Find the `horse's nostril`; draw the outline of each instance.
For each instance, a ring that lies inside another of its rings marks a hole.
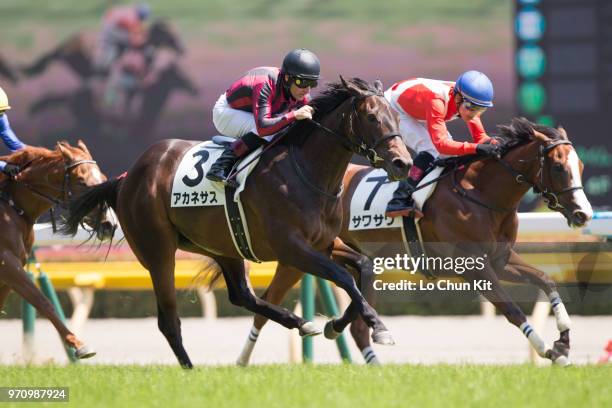
[[[588,217],[587,214],[582,211],[575,211],[574,214],[574,216],[579,223],[582,224],[586,223],[588,221]]]

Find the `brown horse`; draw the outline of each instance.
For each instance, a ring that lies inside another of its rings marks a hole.
[[[554,281],[543,272],[525,262],[512,248],[515,242],[518,226],[517,210],[520,199],[532,186],[549,201],[549,207],[562,213],[571,227],[582,227],[592,218],[592,210],[581,186],[582,165],[564,130],[535,125],[524,119],[515,119],[510,126],[500,126],[504,155],[502,160],[488,159],[471,163],[463,168],[455,167],[440,181],[434,193],[426,203],[420,227],[428,256],[447,255],[440,241],[465,250],[453,254],[457,256],[464,252],[486,254],[488,261],[485,269],[466,272],[462,277],[469,282],[484,279],[491,282],[491,290],[481,292],[506,316],[510,322],[521,329],[540,356],[547,358],[560,365],[568,364],[570,319],[560,298]],[[399,228],[349,231],[351,200],[360,181],[371,172],[372,168],[350,165],[344,179],[342,240],[336,240],[333,253],[336,260],[342,264],[352,266],[360,277],[370,277],[365,285],[371,284],[372,262],[368,257],[359,255],[355,250],[372,257],[393,257],[403,251],[402,234]],[[525,315],[500,285],[500,281],[532,284],[543,290],[551,300],[560,338],[551,349],[527,323]],[[287,293],[302,277],[302,271],[279,264],[275,277],[263,298],[272,303],[279,304]],[[350,326],[353,335],[367,362],[377,360],[369,344],[368,327],[358,320]],[[259,331],[267,320],[262,316],[255,316],[254,327],[237,362],[242,365],[247,364]],[[329,321],[326,327],[326,336],[335,338],[356,315],[349,312],[341,318]],[[440,271],[439,276],[458,276],[452,271]],[[365,288],[361,289],[367,294],[372,288]]]
[[[0,181],[0,229],[2,233],[0,237],[0,310],[12,289],[52,322],[65,345],[76,348],[76,358],[90,358],[96,353],[71,332],[58,317],[51,302],[45,297],[26,274],[24,268],[35,238],[33,228],[35,222],[45,212],[55,205],[65,204],[73,193],[82,192],[84,188],[101,183],[106,180],[84,143],[79,140],[77,148],[63,142],[57,143],[57,148],[53,151],[44,148],[27,146],[19,151],[1,159],[20,166],[22,170],[15,179],[5,179]],[[115,226],[101,214],[100,208],[100,214],[92,213],[90,217],[86,217],[86,222],[97,229],[98,237],[102,240],[112,237]],[[93,218],[99,219],[99,225],[94,225]]]
[[[250,176],[241,195],[255,253],[260,260],[277,260],[282,264],[301,268],[315,275],[332,281],[346,291],[369,327],[373,328],[374,342],[393,344],[392,338],[372,307],[368,305],[348,273],[329,259],[334,238],[339,234],[342,220],[342,206],[340,198],[342,179],[353,153],[368,156],[372,162],[383,167],[392,179],[404,178],[412,163],[408,151],[398,136],[398,118],[383,97],[380,80],[373,86],[362,80],[356,78],[329,85],[312,103],[315,110],[315,122],[300,121],[287,131],[283,140],[266,151]],[[320,329],[287,310],[257,298],[252,292],[241,255],[236,250],[226,223],[223,207],[170,208],[173,177],[181,158],[197,141],[165,140],[150,147],[129,171],[125,178],[102,184],[75,201],[66,224],[66,232],[74,232],[83,216],[99,203],[108,203],[116,210],[125,236],[136,256],[151,275],[158,305],[158,325],[183,367],[192,367],[191,362],[183,346],[177,312],[174,279],[175,253],[178,248],[209,256],[217,262],[227,285],[230,301],[253,312],[262,314],[290,329],[298,328],[301,335],[320,334]]]

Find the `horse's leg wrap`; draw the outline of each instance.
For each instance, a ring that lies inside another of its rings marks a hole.
[[[248,366],[250,358],[259,335],[259,331],[254,325],[250,331],[249,335],[245,344],[237,360],[237,365],[244,366]]]
[[[368,346],[361,350],[362,355],[367,365],[379,365],[380,363],[372,347]]]
[[[526,321],[520,325],[520,329],[527,338],[532,346],[536,351],[540,357],[548,358],[547,352],[550,348],[533,328]]]
[[[548,295],[556,321],[559,332],[563,332],[571,328],[571,322],[570,318],[562,301],[557,291],[553,291]]]

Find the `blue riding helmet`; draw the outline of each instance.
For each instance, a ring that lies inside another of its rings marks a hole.
[[[151,9],[149,5],[146,3],[138,3],[136,7],[137,12],[138,16],[141,21],[144,21],[148,19],[151,13]]]
[[[484,107],[492,107],[493,105],[494,91],[492,83],[486,75],[478,71],[472,70],[463,73],[458,78],[455,85],[455,90],[461,94],[464,99],[472,103],[472,104]]]

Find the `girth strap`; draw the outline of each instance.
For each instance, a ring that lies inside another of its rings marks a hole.
[[[232,235],[232,239],[239,254],[245,259],[259,263],[261,262],[255,255],[250,246],[250,239],[245,217],[244,219],[239,203],[234,202],[234,196],[237,189],[227,186],[225,188],[225,208],[226,216]]]

